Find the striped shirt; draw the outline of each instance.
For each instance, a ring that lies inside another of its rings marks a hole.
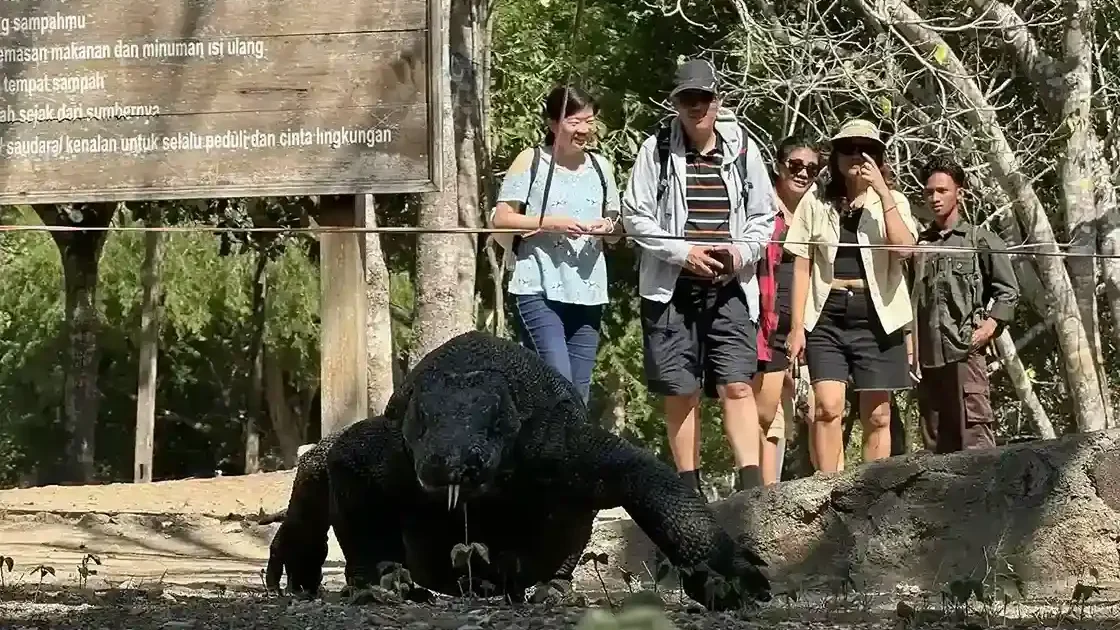
[[[706,154],[701,154],[695,148],[689,147],[686,153],[687,168],[686,173],[686,202],[688,209],[688,215],[683,235],[693,244],[726,243],[730,236],[729,222],[730,210],[730,202],[727,189],[721,175],[723,158],[722,139],[717,135],[716,148]],[[686,269],[682,269],[682,276],[696,277]]]

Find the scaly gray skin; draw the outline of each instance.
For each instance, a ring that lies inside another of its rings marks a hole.
[[[770,600],[769,583],[758,567],[766,565],[754,552],[735,543],[717,524],[706,503],[682,482],[673,469],[648,452],[588,421],[586,407],[570,383],[535,354],[517,344],[484,333],[472,332],[453,338],[424,357],[389,400],[384,416],[363,420],[320,442],[302,457],[286,515],[269,517],[283,522],[271,544],[266,584],[276,591],[283,571],[289,572],[289,589],[317,595],[326,553],[327,529],[332,525],[345,556],[347,585],[358,587],[379,582],[381,563],[396,562],[407,568],[417,585],[458,596],[462,571],[452,568],[451,549],[458,542],[482,542],[489,549],[491,563],[472,562],[475,589],[482,579],[516,600],[526,587],[555,579],[567,584],[589,540],[596,511],[622,506],[675,566],[693,571],[682,578],[686,592],[698,601],[723,610],[751,600]],[[709,600],[704,589],[708,577],[717,575],[739,583],[739,590]]]

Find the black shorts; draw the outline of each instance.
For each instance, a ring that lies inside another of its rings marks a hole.
[[[757,324],[751,320],[748,306],[740,285],[735,280],[721,286],[710,282],[679,279],[670,302],[664,303],[641,299],[641,320],[643,332],[643,354],[646,385],[650,392],[663,395],[692,395],[703,389],[708,396],[716,397],[716,386],[737,382],[750,383],[757,368]]]
[[[893,390],[912,388],[904,334],[901,329],[889,334],[884,332],[872,302],[864,289],[833,289],[826,300],[819,319],[812,330],[807,333],[805,354],[812,382],[829,381],[851,382],[852,390]]]
[[[757,371],[761,373],[783,372],[790,366],[787,354],[787,339],[791,326],[791,315],[789,307],[789,295],[787,291],[785,294],[779,294],[777,301],[778,321],[775,329],[769,336],[768,343],[771,353],[770,360],[759,360]]]

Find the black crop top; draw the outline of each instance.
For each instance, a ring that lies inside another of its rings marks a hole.
[[[862,259],[860,255],[860,249],[852,247],[838,247],[834,265],[834,278],[846,280],[860,279],[864,278]],[[856,209],[850,215],[840,214],[840,243],[858,243],[856,232],[863,209]]]

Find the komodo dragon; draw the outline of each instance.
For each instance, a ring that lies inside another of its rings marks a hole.
[[[485,333],[470,332],[454,337],[425,356],[392,395],[382,416],[362,420],[324,439],[301,457],[287,510],[266,520],[282,522],[270,546],[265,586],[276,591],[286,570],[289,591],[316,596],[327,552],[327,529],[332,526],[345,557],[346,585],[356,588],[379,583],[384,562],[406,567],[417,586],[452,595],[461,594],[461,570],[453,567],[451,550],[458,543],[481,542],[488,548],[490,564],[472,561],[473,583],[490,582],[491,594],[523,599],[528,586],[549,582],[566,591],[589,539],[596,511],[622,506],[676,568],[685,569],[682,584],[690,597],[717,610],[770,599],[770,583],[759,568],[763,559],[722,531],[704,500],[682,482],[673,469],[650,453],[589,421],[587,408],[568,380],[523,346]],[[735,586],[709,598],[704,589],[714,575]]]

